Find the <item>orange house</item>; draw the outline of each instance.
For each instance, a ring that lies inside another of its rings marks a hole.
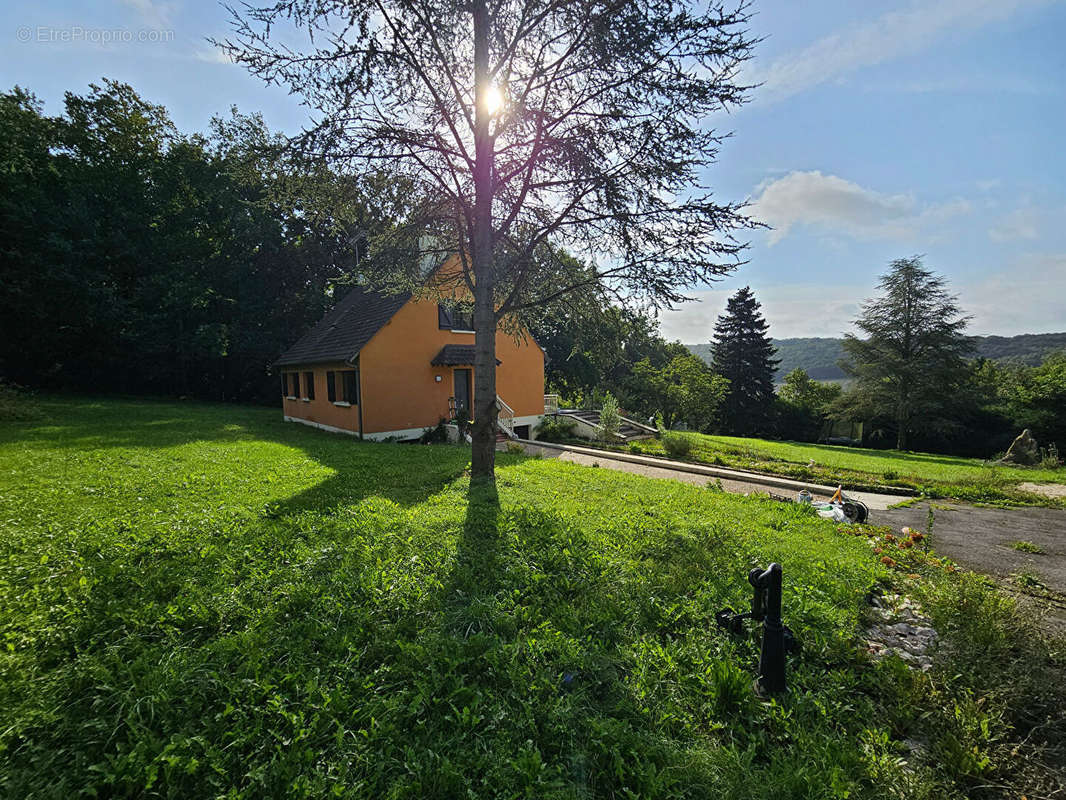
[[[474,332],[468,316],[452,306],[406,294],[388,295],[356,288],[273,364],[282,377],[284,419],[372,439],[417,437],[442,419],[451,420],[472,408],[474,377]],[[508,333],[498,332],[496,338],[498,408],[501,429],[527,439],[544,414],[544,352],[524,327],[518,340]]]

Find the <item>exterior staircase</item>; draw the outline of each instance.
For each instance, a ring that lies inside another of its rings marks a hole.
[[[618,433],[624,442],[653,437],[657,431],[653,428],[623,416],[621,422]],[[559,416],[574,417],[596,427],[600,427],[600,410],[559,409]]]

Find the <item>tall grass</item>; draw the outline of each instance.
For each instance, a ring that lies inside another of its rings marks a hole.
[[[856,638],[869,588],[900,578],[877,561],[863,538],[844,536],[800,507],[543,459],[500,454],[497,488],[469,491],[469,451],[459,447],[364,443],[280,422],[275,411],[235,407],[103,401],[51,401],[45,424],[0,424],[0,797],[661,797],[957,796],[975,779],[1010,780],[1011,770],[998,759],[976,774],[963,759],[947,767],[932,760],[900,768],[901,740],[932,718],[963,731],[941,707],[899,690],[894,666],[869,664]],[[748,602],[747,571],[775,560],[786,565],[786,619],[804,645],[790,664],[791,693],[773,702],[760,702],[749,689],[758,658],[758,638],[723,636],[713,624],[716,610]],[[979,701],[996,679],[994,670],[964,687]],[[949,697],[957,666],[945,661],[943,679]]]

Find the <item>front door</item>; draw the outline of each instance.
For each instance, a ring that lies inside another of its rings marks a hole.
[[[454,369],[454,390],[455,404],[457,417],[464,416],[465,419],[470,419],[472,407],[471,399],[472,391],[472,369]]]

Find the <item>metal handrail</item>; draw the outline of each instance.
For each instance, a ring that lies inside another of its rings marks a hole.
[[[506,410],[506,415],[497,414],[497,423],[503,428],[510,438],[517,438],[514,429],[514,409],[508,404],[498,395],[496,395],[496,405],[499,412]]]

